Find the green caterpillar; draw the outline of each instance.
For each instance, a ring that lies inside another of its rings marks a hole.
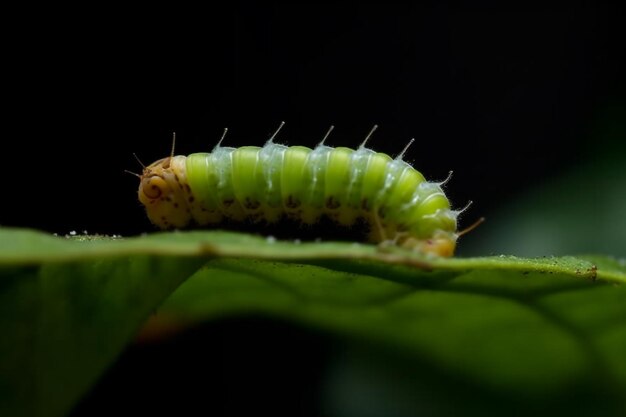
[[[209,153],[196,153],[186,156],[169,156],[144,167],[138,192],[140,201],[145,206],[150,222],[163,229],[187,227],[191,224],[203,225],[218,225],[225,220],[234,221],[264,221],[271,224],[286,216],[306,224],[314,224],[324,215],[343,226],[351,226],[360,218],[370,226],[369,241],[382,242],[392,238],[395,244],[421,252],[452,257],[458,236],[456,219],[459,212],[451,209],[450,204],[439,183],[427,182],[423,175],[402,159],[403,152],[396,158],[365,148],[365,142],[356,150],[344,147],[331,147],[321,143],[313,149],[302,146],[286,146],[272,142],[275,135],[263,147],[247,146],[236,148],[217,146]]]

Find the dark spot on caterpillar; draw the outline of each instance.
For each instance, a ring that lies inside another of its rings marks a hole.
[[[298,210],[294,212],[287,213],[287,217],[291,219],[298,220],[302,214],[303,212],[303,210]]]
[[[225,207],[229,207],[234,203],[234,199],[230,198],[228,199],[224,199],[222,202]]]
[[[188,200],[190,203],[193,203],[195,199],[193,196],[190,196]]]
[[[156,185],[152,184],[151,187],[152,190],[158,190],[158,187]]]
[[[161,216],[161,220],[165,222],[166,221],[166,217],[165,216]]]
[[[598,268],[596,265],[592,265],[588,270],[591,274],[591,280],[595,282],[597,278],[597,272]]]
[[[257,213],[252,213],[248,215],[250,221],[253,223],[259,222],[262,219],[263,215],[261,212],[255,212]]]
[[[369,202],[367,198],[363,198],[361,202],[361,208],[366,211],[369,211]]]
[[[177,208],[179,207],[179,204],[178,203],[174,203],[174,207]]]
[[[187,192],[191,192],[190,186],[186,183],[184,185],[185,189]]]
[[[170,202],[172,201],[170,197],[168,196],[169,197],[165,197],[165,201]]]
[[[287,208],[294,209],[300,206],[301,204],[301,202],[296,199],[291,195],[290,194],[287,198],[286,204],[285,204]]]
[[[182,183],[181,182],[177,174],[174,174],[175,179],[178,184]]]
[[[204,212],[208,212],[208,210],[206,208],[202,207],[201,206],[201,211]]]
[[[326,208],[333,210],[339,208],[341,204],[332,196],[331,196],[326,199],[326,203],[325,204]]]
[[[244,206],[246,209],[253,210],[258,209],[260,206],[260,202],[255,200],[249,199],[251,198],[246,197],[244,201]]]

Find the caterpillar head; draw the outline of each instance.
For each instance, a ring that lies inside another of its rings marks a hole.
[[[187,203],[190,190],[186,180],[185,157],[181,156],[162,158],[161,159],[144,168],[141,176],[138,192],[139,200],[145,207],[149,218],[152,223],[163,229],[174,228],[182,228],[188,225],[192,217],[190,209]]]

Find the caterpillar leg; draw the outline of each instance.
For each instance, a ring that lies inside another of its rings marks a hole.
[[[392,241],[392,243],[396,246],[400,246],[401,244],[401,240],[402,240],[410,236],[410,233],[405,231],[400,232],[396,231],[395,235]]]
[[[399,242],[403,239],[409,236],[409,232],[400,232],[396,230],[393,238],[388,237],[387,231],[385,229],[382,224],[378,210],[379,209],[375,209],[372,216],[375,227],[375,230],[372,231],[372,240],[378,242],[378,246],[382,249],[390,247],[395,247],[400,246]]]
[[[375,207],[372,215],[375,227],[375,230],[372,230],[371,237],[371,241],[377,241],[381,244],[388,241],[386,233],[382,225],[379,214],[378,207]]]

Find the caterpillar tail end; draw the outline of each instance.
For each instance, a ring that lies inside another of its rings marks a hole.
[[[455,237],[447,236],[436,236],[432,238],[426,239],[406,238],[399,246],[424,254],[430,254],[442,257],[452,257],[454,254],[456,246],[456,241]]]

